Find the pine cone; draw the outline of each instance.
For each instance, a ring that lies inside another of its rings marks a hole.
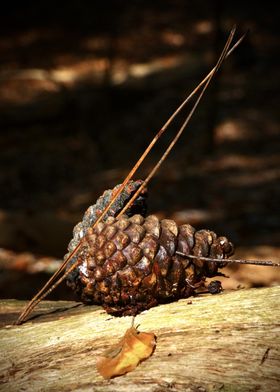
[[[100,222],[94,229],[89,228],[85,236],[85,241],[78,254],[80,263],[76,270],[68,276],[68,283],[78,294],[83,302],[102,305],[108,313],[116,315],[134,315],[158,304],[177,300],[191,296],[198,287],[204,284],[205,278],[219,275],[218,269],[224,266],[224,259],[233,254],[233,245],[224,237],[218,237],[214,232],[207,230],[196,231],[191,225],[185,224],[178,227],[174,221],[165,219],[160,221],[156,216],[150,215],[146,219],[140,215],[135,215],[131,217],[123,216],[119,218],[110,217],[104,222]],[[221,258],[221,263],[210,262],[199,259],[190,259],[177,255],[177,251],[181,253],[207,257]]]

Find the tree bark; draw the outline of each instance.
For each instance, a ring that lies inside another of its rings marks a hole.
[[[106,314],[100,306],[86,306],[73,302],[60,301],[56,302],[45,301],[36,309],[37,316],[22,326],[8,325],[15,320],[25,302],[11,300],[2,302],[0,315],[2,323],[0,333],[2,358],[0,362],[0,391],[112,391],[125,392],[224,391],[280,391],[280,307],[279,302],[280,286],[268,288],[243,290],[228,292],[213,296],[203,295],[150,309],[136,317],[135,324],[140,324],[139,330],[157,334],[157,344],[154,354],[129,374],[107,381],[96,372],[96,360],[102,352],[120,339],[131,324],[131,317],[116,318]]]

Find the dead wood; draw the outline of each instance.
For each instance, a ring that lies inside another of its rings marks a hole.
[[[154,332],[157,336],[157,346],[153,356],[127,375],[106,382],[96,371],[96,358],[107,348],[118,340],[131,325],[131,317],[115,318],[108,315],[100,307],[86,306],[73,302],[60,301],[56,302],[46,301],[38,306],[37,316],[22,326],[12,326],[24,304],[20,301],[8,300],[1,303],[1,335],[0,391],[30,390],[35,391],[115,391],[124,392],[137,390],[141,392],[180,391],[278,391],[280,387],[280,341],[279,304],[280,286],[268,288],[243,290],[223,293],[215,296],[203,295],[187,300],[181,300],[177,302],[152,308],[136,317],[135,323],[141,325],[141,331]]]

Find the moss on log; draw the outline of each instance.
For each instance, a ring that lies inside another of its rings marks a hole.
[[[214,295],[203,295],[187,300],[183,300],[154,308],[137,316],[136,321],[142,331],[153,331],[157,336],[157,346],[153,356],[141,364],[133,372],[121,377],[106,381],[97,373],[95,365],[96,359],[106,348],[117,342],[131,323],[131,317],[115,318],[108,315],[100,307],[86,306],[72,302],[55,302],[45,301],[37,309],[38,316],[21,326],[11,326],[10,323],[15,320],[25,302],[17,301],[2,301],[0,314],[2,325],[0,332],[1,346],[0,375],[0,391],[71,391],[126,392],[137,391],[141,392],[208,391],[280,391],[280,286],[269,288],[242,290]]]

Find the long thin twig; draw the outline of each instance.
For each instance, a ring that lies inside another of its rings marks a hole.
[[[245,35],[243,35],[229,51],[229,47],[235,33],[235,26],[231,32],[221,55],[216,65],[203,80],[182,103],[171,116],[156,135],[151,142],[127,176],[120,187],[104,210],[95,222],[92,227],[93,228],[102,220],[114,202],[124,189],[130,179],[131,179],[155,144],[177,115],[203,85],[205,85],[186,120],[162,157],[139,189],[137,194],[129,204],[131,204],[154,174],[171,150],[187,125],[211,80],[214,75],[217,71],[224,59],[228,57],[241,42]],[[49,280],[39,292],[32,299],[23,310],[16,323],[17,324],[21,324],[28,315],[40,301],[44,298],[62,281],[68,276],[70,272],[78,266],[79,262],[77,260],[55,284],[51,285],[55,279],[65,268],[69,261],[77,252],[81,247],[85,239],[81,239],[79,243],[64,261],[58,270]],[[124,214],[124,209],[120,212]]]
[[[195,102],[189,114],[181,127],[174,138],[172,140],[168,147],[157,163],[151,171],[147,177],[129,201],[123,208],[118,215],[119,216],[123,214],[133,203],[141,192],[144,187],[145,187],[167,157],[173,148],[187,126],[191,119],[197,107],[212,79],[218,70],[222,63],[226,57],[227,52],[234,36],[235,28],[233,28],[229,36],[225,46],[215,66],[212,71],[210,76],[204,86],[202,91]]]
[[[261,266],[265,266],[280,267],[280,263],[276,263],[272,261],[268,260],[255,260],[235,259],[221,259],[217,258],[205,257],[195,255],[185,254],[181,252],[177,251],[176,253],[180,256],[193,259],[197,259],[205,261],[211,261],[219,263],[223,262],[224,263],[231,264],[229,263],[241,264],[256,265]]]

